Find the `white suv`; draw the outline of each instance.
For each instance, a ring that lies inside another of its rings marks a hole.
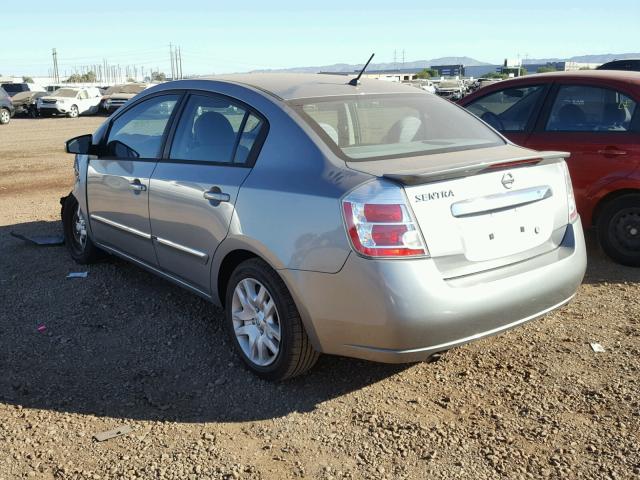
[[[98,88],[92,87],[73,88],[71,87],[62,87],[55,91],[51,95],[38,98],[37,105],[38,110],[41,115],[64,114],[69,117],[74,118],[84,113],[91,114],[97,113],[102,96]]]

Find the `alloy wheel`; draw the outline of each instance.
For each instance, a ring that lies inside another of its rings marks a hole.
[[[280,350],[281,335],[280,320],[273,297],[264,285],[256,279],[246,278],[236,284],[233,294],[231,312],[234,332],[239,345],[247,358],[255,365],[263,367],[269,365],[275,361]]]
[[[87,238],[86,222],[82,213],[79,204],[73,216],[72,229],[73,227],[73,239],[74,245],[76,249],[79,253],[84,252],[86,246]]]

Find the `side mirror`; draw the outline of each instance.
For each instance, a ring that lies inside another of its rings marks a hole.
[[[92,142],[92,134],[86,134],[71,139],[66,142],[66,152],[73,154],[83,154],[88,155],[93,153]]]

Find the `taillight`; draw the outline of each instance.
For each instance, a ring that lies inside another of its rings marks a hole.
[[[416,221],[406,199],[404,192],[400,187],[388,182],[374,181],[365,184],[350,193],[342,201],[343,213],[347,231],[352,245],[356,252],[369,257],[403,257],[426,256],[428,253]]]
[[[569,223],[574,222],[578,218],[578,214],[575,199],[571,180],[569,170],[567,166],[566,162],[562,162],[566,186],[567,195],[568,211],[568,217]]]

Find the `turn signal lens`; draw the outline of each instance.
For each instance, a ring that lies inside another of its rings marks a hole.
[[[357,189],[347,196],[343,201],[343,213],[347,231],[353,247],[358,253],[370,257],[401,257],[424,256],[428,253],[417,224],[413,216],[402,189],[394,184],[378,181],[368,183]]]

